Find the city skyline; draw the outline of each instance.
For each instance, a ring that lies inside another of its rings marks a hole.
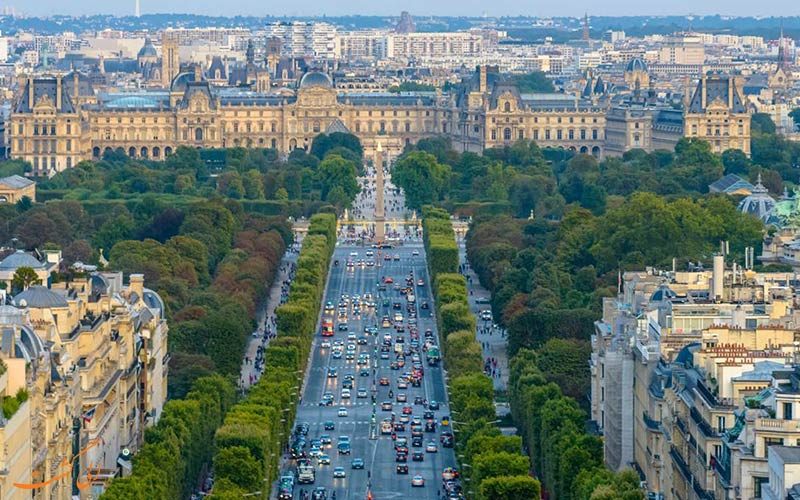
[[[151,14],[192,14],[214,16],[358,16],[396,16],[402,11],[408,11],[417,16],[482,16],[579,17],[587,13],[602,16],[712,16],[716,15],[738,17],[790,17],[800,15],[800,10],[795,3],[786,0],[770,3],[767,8],[740,1],[730,2],[714,0],[699,5],[689,0],[681,0],[667,4],[647,5],[648,10],[641,10],[641,4],[632,0],[622,0],[610,5],[604,5],[601,11],[597,11],[597,5],[587,0],[572,3],[567,7],[540,2],[530,5],[504,0],[490,3],[465,5],[457,2],[441,2],[435,5],[418,0],[406,1],[395,0],[378,4],[364,0],[359,0],[343,5],[334,5],[313,1],[301,5],[293,4],[289,7],[283,5],[275,7],[251,0],[236,0],[226,3],[226,11],[221,13],[216,3],[204,2],[194,3],[190,11],[185,3],[174,0],[165,0],[158,2],[133,0],[116,3],[111,10],[108,3],[97,0],[83,0],[70,3],[66,10],[64,3],[53,0],[44,0],[21,7],[14,5],[6,6],[28,16],[73,15],[95,15],[132,16],[139,12],[144,15]],[[454,8],[462,9],[454,13]]]

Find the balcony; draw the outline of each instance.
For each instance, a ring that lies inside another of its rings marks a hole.
[[[785,420],[761,417],[756,419],[755,424],[756,431],[773,432],[800,433],[800,421],[796,420]]]

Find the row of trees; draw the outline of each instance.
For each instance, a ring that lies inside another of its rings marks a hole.
[[[432,277],[437,319],[449,380],[450,405],[453,416],[452,424],[456,433],[456,453],[461,458],[463,480],[469,489],[477,494],[476,498],[488,500],[535,499],[541,498],[540,483],[529,476],[530,464],[528,457],[522,455],[522,441],[519,437],[503,436],[495,425],[494,388],[492,380],[482,372],[483,363],[481,348],[476,339],[476,320],[469,307],[466,280],[458,272],[458,256],[454,233],[447,212],[427,206],[423,211],[424,241]],[[443,244],[448,239],[456,250],[454,260],[446,257],[451,255],[448,246]]]
[[[249,207],[272,214],[289,211],[296,215],[307,215],[326,203],[342,208],[349,207],[358,192],[357,176],[362,167],[363,150],[357,137],[350,134],[335,133],[317,135],[310,152],[298,148],[285,159],[276,150],[260,148],[234,148],[199,151],[193,148],[181,147],[163,161],[131,158],[121,150],[109,151],[97,160],[82,162],[52,178],[41,181],[38,187],[40,196],[48,198],[63,198],[94,202],[136,199],[146,194],[156,194],[174,204],[179,204],[219,196],[243,201]],[[15,165],[15,170],[24,170],[24,166]]]
[[[308,234],[304,240],[297,264],[297,270],[287,302],[277,309],[279,337],[271,342],[265,353],[265,370],[257,384],[250,389],[246,398],[232,408],[216,435],[216,451],[214,455],[215,486],[212,498],[216,500],[230,500],[239,499],[248,494],[257,494],[262,498],[268,498],[271,485],[279,472],[280,458],[291,434],[303,373],[306,367],[320,309],[331,258],[336,240],[336,220],[332,214],[318,214],[311,218]]]
[[[544,372],[540,367],[552,368],[554,359],[544,359],[555,350],[549,348],[536,351],[523,349],[512,359],[509,383],[509,396],[513,402],[512,412],[524,439],[535,470],[547,489],[549,499],[557,500],[644,500],[644,494],[639,486],[639,477],[632,469],[618,474],[604,468],[602,437],[585,433],[586,415],[574,398],[564,395],[558,384],[551,382],[553,372]]]
[[[425,138],[409,148],[396,164],[392,179],[406,191],[409,206],[416,209],[426,204],[441,204],[452,211],[474,216],[479,209],[513,214],[518,217],[528,217],[532,211],[538,217],[559,219],[575,206],[584,207],[597,216],[616,206],[636,191],[648,191],[664,196],[695,196],[708,193],[709,185],[726,174],[737,174],[754,183],[760,173],[766,187],[775,195],[780,195],[785,184],[797,185],[796,167],[800,164],[800,146],[775,134],[775,127],[767,115],[753,115],[752,157],[748,157],[739,150],[730,150],[715,155],[707,142],[695,139],[681,139],[673,151],[661,150],[650,153],[640,150],[632,150],[619,157],[596,158],[560,148],[541,148],[533,141],[521,140],[509,146],[484,150],[482,155],[469,152],[459,153],[453,150],[448,137]]]
[[[214,450],[213,446],[214,434],[235,401],[235,387],[229,380],[219,375],[210,375],[196,380],[185,399],[167,401],[157,425],[147,430],[144,445],[133,458],[133,471],[130,476],[113,480],[101,496],[101,500],[148,500],[156,498],[188,498],[196,485],[198,478],[211,459]]]

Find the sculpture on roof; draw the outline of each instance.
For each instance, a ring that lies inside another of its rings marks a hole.
[[[768,223],[776,226],[781,229],[788,228],[800,228],[800,196],[797,190],[795,190],[792,197],[779,200],[771,211],[770,215],[768,219]]]

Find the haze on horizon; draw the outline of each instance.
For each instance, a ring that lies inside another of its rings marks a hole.
[[[712,15],[719,14],[727,16],[800,16],[800,4],[795,0],[777,0],[761,6],[742,0],[707,0],[701,3],[690,0],[642,4],[639,0],[617,0],[611,4],[604,4],[599,8],[597,2],[586,0],[577,0],[566,5],[539,0],[529,3],[521,3],[515,0],[473,1],[465,3],[457,0],[444,0],[434,3],[422,0],[391,0],[380,2],[368,0],[351,0],[347,2],[330,2],[319,0],[307,0],[299,3],[265,2],[258,0],[228,0],[223,3],[210,0],[198,0],[191,3],[191,9],[187,9],[187,2],[179,0],[141,0],[141,14],[179,13],[217,16],[234,16],[238,15],[259,16],[271,15],[280,16],[305,16],[374,15],[395,16],[405,10],[416,16],[537,16],[541,17],[558,16],[581,16],[587,11],[590,16],[673,15]],[[132,15],[134,10],[134,0],[117,1],[112,3],[102,0],[76,0],[66,3],[60,0],[40,0],[36,2],[21,4],[7,3],[9,7],[15,7],[18,12],[33,16],[46,16],[55,14],[78,15],[108,14],[120,16]]]

